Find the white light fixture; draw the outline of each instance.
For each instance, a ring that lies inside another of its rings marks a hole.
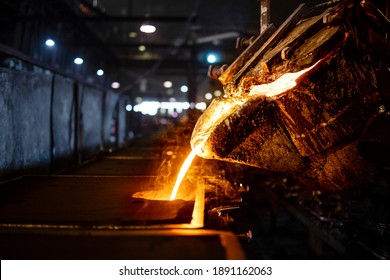
[[[135,32],[129,32],[128,35],[128,37],[133,39],[137,37],[139,35]]]
[[[181,92],[185,93],[188,92],[188,86],[184,85],[182,85],[180,89],[181,91]]]
[[[144,33],[154,33],[156,31],[156,27],[154,25],[148,24],[144,24],[140,27],[140,31]]]
[[[217,60],[217,56],[214,54],[208,54],[207,57],[207,62],[210,63],[215,63]]]
[[[45,46],[52,47],[55,45],[55,41],[51,39],[47,39],[45,43],[47,45]]]
[[[201,103],[196,103],[195,108],[199,110],[205,110],[207,108],[207,104],[204,102],[199,102]]]
[[[127,104],[126,107],[126,111],[130,112],[131,110],[132,112],[132,108],[133,108],[131,104]]]
[[[146,50],[146,46],[144,45],[140,45],[138,48],[138,49],[140,52],[144,52]]]
[[[111,85],[112,88],[114,89],[118,89],[120,87],[120,83],[116,82],[113,82]]]
[[[173,85],[174,84],[170,81],[165,81],[163,84],[164,87],[167,88],[171,88]]]
[[[98,69],[96,73],[98,76],[103,76],[104,74],[104,70],[100,69]]]
[[[206,92],[205,97],[207,100],[211,100],[213,96],[211,93],[207,93]]]
[[[82,63],[84,62],[82,58],[78,57],[77,56],[74,60],[74,63],[78,65],[84,64]]]

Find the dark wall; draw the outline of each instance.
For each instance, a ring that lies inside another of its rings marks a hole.
[[[127,112],[122,108],[125,108],[127,103],[125,99],[121,99],[120,101],[119,99],[118,108],[119,108],[118,113],[118,126],[117,124],[118,130],[117,136],[118,140],[118,145],[120,146],[126,141],[127,135],[126,120],[126,116]]]
[[[48,172],[50,165],[51,154],[50,149],[51,144],[50,135],[50,112],[51,90],[51,76],[44,75],[40,76],[30,73],[23,73],[0,69],[0,153],[1,157],[0,161],[1,175],[9,171],[16,170],[22,171],[28,168],[34,169],[41,172]]]
[[[115,118],[111,118],[110,116],[115,116],[120,119],[119,112],[118,113],[119,107],[119,95],[111,91],[107,91],[105,95],[105,101],[103,104],[104,108],[103,109],[105,112],[103,122],[102,137],[104,145],[104,149],[108,149],[115,145],[120,142],[116,137],[116,128],[112,126],[115,125],[119,121]],[[121,107],[124,108],[126,107]],[[121,110],[124,111],[126,110]]]
[[[82,158],[88,158],[92,156],[98,152],[102,144],[102,137],[101,130],[102,132],[103,109],[102,105],[104,96],[104,92],[87,86],[79,86],[79,102],[80,114],[79,112],[80,120],[80,137],[79,137],[81,146]]]
[[[26,174],[46,174],[64,169],[96,155],[101,151],[107,148],[115,148],[124,144],[127,127],[123,125],[115,127],[116,134],[115,143],[112,142],[112,123],[125,123],[125,108],[126,98],[118,93],[97,88],[57,75],[18,71],[0,68],[0,178]]]
[[[75,151],[75,144],[76,128],[75,118],[76,106],[75,101],[76,96],[74,91],[75,83],[70,79],[59,76],[54,76],[53,92],[52,111],[53,137],[53,170],[61,170],[72,164]]]

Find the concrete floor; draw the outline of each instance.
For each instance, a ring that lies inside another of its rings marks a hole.
[[[167,200],[173,185],[161,186],[162,176],[172,177],[172,174],[160,174],[166,170],[162,165],[170,161],[179,161],[182,157],[178,148],[167,157],[163,147],[156,138],[133,142],[128,148],[112,153],[101,154],[96,160],[54,175],[46,176],[24,176],[2,184],[0,190],[0,254],[2,259],[209,259],[244,258],[239,245],[233,233],[202,229],[202,222],[194,223],[195,212],[203,212],[202,205],[196,202],[197,188],[186,187],[179,190],[178,199],[171,201]]]

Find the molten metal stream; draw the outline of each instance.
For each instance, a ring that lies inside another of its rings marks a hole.
[[[176,197],[177,192],[182,181],[184,177],[192,162],[196,155],[196,150],[198,149],[193,149],[187,157],[182,166],[179,173],[177,178],[173,189],[171,195],[170,199],[171,201],[175,199]]]

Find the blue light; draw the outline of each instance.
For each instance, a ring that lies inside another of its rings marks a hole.
[[[51,39],[47,39],[45,43],[47,45],[45,46],[52,47],[55,45],[55,41]]]
[[[208,54],[207,57],[207,62],[209,63],[213,63],[217,62],[217,56],[214,54]]]

